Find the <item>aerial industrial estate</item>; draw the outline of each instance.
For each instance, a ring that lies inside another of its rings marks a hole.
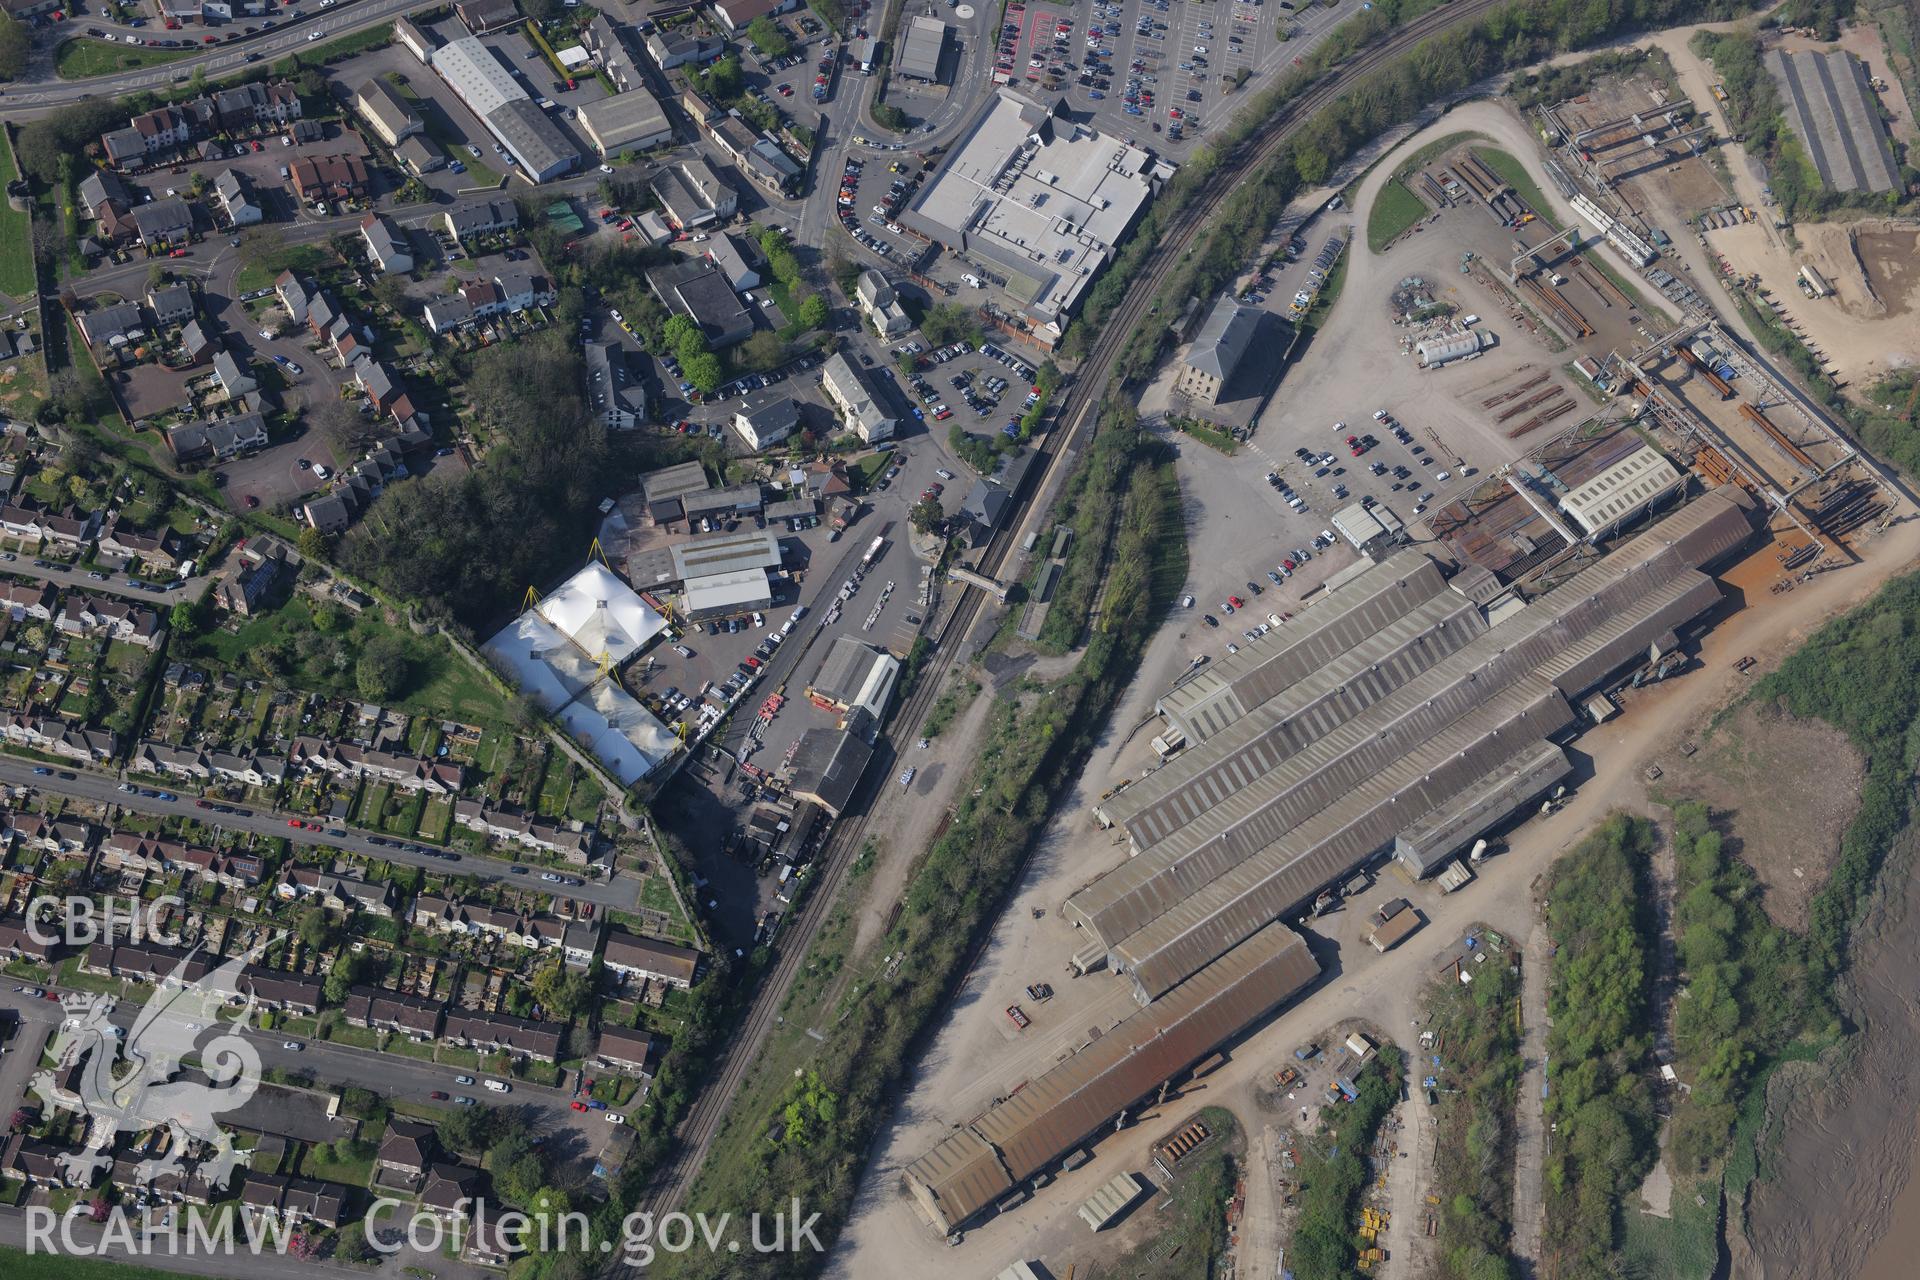
[[[1421,8],[1219,0],[916,5],[861,1],[158,4],[7,4],[0,20],[0,597],[0,1116],[0,1275],[44,1252],[81,1276],[135,1262],[193,1276],[345,1265],[383,1274],[566,1280],[625,1263],[679,1276],[1290,1277],[1709,1276],[1722,1250],[1773,1274],[1905,1275],[1911,1216],[1827,1212],[1911,1180],[1910,1012],[1896,1000],[1906,917],[1853,926],[1903,893],[1907,737],[1920,355],[1920,80],[1903,11],[1677,9],[1660,32],[1548,12],[1517,36],[1486,0]],[[1854,1135],[1838,1163],[1770,1082],[1813,1060],[1835,1063],[1825,1122]],[[1789,1188],[1755,1149],[1755,1129],[1821,1176]],[[1880,1064],[1886,1108],[1868,1118],[1841,1080]],[[218,1262],[155,1241],[239,1233]]]

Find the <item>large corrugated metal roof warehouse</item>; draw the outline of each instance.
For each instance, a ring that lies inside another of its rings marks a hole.
[[[669,548],[676,571],[683,580],[722,574],[778,568],[782,559],[777,536],[769,530],[742,529],[734,532],[699,536]]]
[[[1397,838],[1399,833],[1468,789],[1497,789],[1501,770],[1539,773],[1538,743],[1575,723],[1568,701],[1673,629],[1711,608],[1720,598],[1716,584],[1697,570],[1744,541],[1751,529],[1742,497],[1716,490],[1491,628],[1484,628],[1408,680],[1369,698],[1365,680],[1349,680],[1345,705],[1365,705],[1331,724],[1248,715],[1249,733],[1196,749],[1154,774],[1144,804],[1102,806],[1109,817],[1120,811],[1140,854],[1071,897],[1065,914],[1107,947],[1110,964],[1132,975],[1139,999],[1151,999]],[[1344,678],[1352,664],[1332,661],[1320,673],[1296,677],[1300,692],[1279,698],[1279,708],[1341,706],[1317,696],[1326,681]],[[1377,569],[1343,588],[1379,599]],[[1325,637],[1317,627],[1298,643],[1309,647]],[[1350,617],[1336,597],[1331,618]],[[1281,656],[1269,654],[1265,668],[1279,668]]]
[[[1309,986],[1321,970],[1303,936],[1277,922],[1157,1002],[1128,1018],[968,1124],[958,1128],[907,1168],[908,1186],[941,1229],[952,1230],[1104,1128],[1119,1113]]]

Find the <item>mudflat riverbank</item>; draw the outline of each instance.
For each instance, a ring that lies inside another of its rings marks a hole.
[[[1776,1073],[1769,1089],[1767,1177],[1750,1188],[1745,1231],[1752,1251],[1734,1249],[1735,1273],[1773,1280],[1845,1276],[1865,1280],[1907,1280],[1920,1253],[1920,986],[1914,982],[1913,956],[1920,953],[1920,876],[1914,875],[1914,838],[1908,837],[1887,861],[1880,891],[1856,935],[1852,966],[1843,985],[1842,1006],[1858,1032],[1836,1065],[1797,1064]]]

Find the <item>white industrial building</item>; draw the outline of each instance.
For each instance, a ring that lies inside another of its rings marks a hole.
[[[524,100],[528,95],[504,64],[479,38],[468,36],[450,42],[434,51],[431,65],[469,108],[484,121],[490,113],[509,101]]]
[[[772,607],[772,596],[770,582],[764,570],[742,569],[704,575],[686,580],[682,588],[683,611],[688,620],[698,622],[713,618],[732,616]]]
[[[632,785],[670,757],[678,742],[671,731],[620,687],[614,673],[666,630],[666,622],[627,585],[597,560],[592,562],[489,639],[483,650],[512,684],[548,711],[624,785]]]
[[[1446,333],[1420,341],[1415,349],[1421,368],[1436,368],[1445,364],[1474,355],[1482,348],[1481,333],[1475,329]]]
[[[672,125],[658,99],[644,87],[636,86],[622,93],[597,100],[579,108],[579,121],[589,140],[602,158],[633,151],[643,151],[670,142],[673,136]]]
[[[1580,528],[1588,541],[1595,541],[1684,487],[1684,477],[1664,456],[1650,446],[1642,447],[1597,475],[1564,494],[1559,505]]]
[[[1400,542],[1404,535],[1404,526],[1397,516],[1383,505],[1355,502],[1335,513],[1332,518],[1333,529],[1357,551],[1364,553],[1375,552]]]
[[[582,697],[564,707],[556,716],[568,733],[607,767],[625,785],[630,786],[649,775],[658,765],[671,757],[680,744],[674,733],[618,684],[610,680],[595,683]]]
[[[580,158],[560,130],[541,111],[499,57],[475,36],[454,40],[434,51],[431,66],[486,126],[532,182],[542,182],[573,167]]]
[[[1056,335],[1173,168],[1139,147],[1069,120],[1004,88],[998,92],[971,130],[956,143],[939,172],[900,217],[900,221],[956,252],[982,259],[1006,277],[1005,291],[1044,330]]]

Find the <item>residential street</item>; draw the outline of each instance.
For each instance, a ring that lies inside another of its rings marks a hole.
[[[170,579],[164,590],[150,590],[132,586],[135,576],[122,573],[107,574],[103,579],[94,578],[89,571],[80,568],[42,567],[29,557],[10,561],[0,561],[0,572],[38,580],[90,594],[115,596],[146,604],[163,613],[181,600],[197,597],[212,580],[211,575],[200,575],[188,580]],[[154,581],[153,577],[142,577],[138,581]]]
[[[353,1046],[320,1041],[290,1041],[304,1045],[302,1050],[286,1050],[287,1034],[254,1029],[246,1035],[258,1048],[263,1068],[309,1072],[320,1085],[363,1087],[397,1101],[425,1105],[434,1090],[469,1096],[516,1113],[520,1126],[535,1134],[577,1125],[585,1138],[595,1138],[607,1125],[596,1112],[581,1113],[570,1110],[571,1088],[548,1088],[524,1082],[513,1082],[511,1095],[494,1095],[477,1084],[465,1086],[454,1083],[456,1074],[480,1075],[462,1069]],[[11,982],[0,990],[0,1008],[12,1008],[21,1015],[23,1040],[42,1034],[50,1043],[63,1017],[63,1006],[55,1000],[37,999],[13,988],[21,984]],[[25,1085],[39,1059],[39,1052],[28,1053],[10,1046],[0,1067],[0,1110],[8,1114],[25,1098]],[[131,1029],[142,1007],[129,1002],[118,1005],[111,1016],[112,1023]],[[58,993],[71,989],[49,986],[44,989]]]
[[[630,911],[638,902],[638,885],[630,878],[617,875],[605,882],[590,880],[584,885],[564,888],[541,881],[536,872],[512,873],[506,860],[463,853],[456,864],[397,842],[378,847],[358,831],[335,836],[325,829],[289,827],[289,815],[275,809],[251,808],[249,816],[198,811],[190,794],[169,801],[120,792],[117,777],[70,765],[45,767],[58,769],[54,774],[37,775],[32,764],[13,758],[0,758],[0,782],[49,791],[145,813],[176,817],[191,816],[223,828],[268,836],[282,836],[300,845],[343,850],[371,858],[443,872],[456,865],[461,872],[482,880],[510,882],[601,906]]]
[[[50,113],[84,98],[110,97],[188,79],[196,68],[204,68],[210,77],[241,69],[252,52],[270,59],[308,47],[310,33],[317,30],[330,39],[372,26],[418,7],[419,0],[349,0],[316,16],[290,20],[275,30],[211,47],[200,53],[161,65],[73,82],[56,78],[51,54],[55,42],[42,34],[25,78],[0,93],[8,120],[18,122]],[[66,23],[59,36],[79,35],[92,22]]]

